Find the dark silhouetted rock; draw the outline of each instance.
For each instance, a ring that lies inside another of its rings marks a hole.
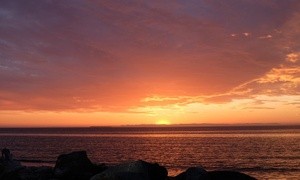
[[[208,172],[209,178],[209,180],[256,180],[256,178],[250,176],[243,173],[232,171],[210,171],[212,172]]]
[[[0,163],[0,179],[3,180],[50,180],[53,176],[52,167],[26,167],[21,165],[20,162],[13,160],[8,160],[10,161],[5,160]]]
[[[0,160],[0,179],[3,180],[19,180],[20,178],[18,173],[20,170],[26,168],[20,164],[20,162],[10,159],[8,160]]]
[[[250,176],[239,172],[231,171],[212,171],[208,172],[204,169],[200,167],[192,167],[190,168],[173,178],[172,177],[169,179],[180,180],[254,180],[256,179]]]
[[[175,177],[174,179],[179,180],[198,180],[207,179],[207,171],[201,167],[190,167],[192,168],[188,168],[185,172],[183,172]]]
[[[2,167],[1,168],[3,172],[9,172],[18,170],[24,168],[19,161],[11,160],[7,161],[1,161],[0,163]]]
[[[1,162],[0,165],[0,175],[5,171],[5,167]]]
[[[122,164],[109,168],[103,172],[92,177],[91,180],[165,180],[167,177],[168,172],[167,171],[165,167],[160,166],[156,163],[153,164],[140,160],[132,162]]]
[[[212,171],[208,172],[204,169],[200,167],[193,167],[189,168],[184,172],[174,177],[169,177],[166,168],[156,163],[150,163],[140,160],[128,163],[121,164],[108,168],[104,164],[96,165],[89,160],[85,151],[79,151],[66,154],[60,155],[57,160],[56,164],[54,168],[48,167],[27,167],[23,166],[17,161],[10,158],[6,159],[0,159],[0,180],[168,180],[166,179],[173,180],[256,180],[253,177],[239,172],[229,171]]]
[[[149,180],[149,176],[148,178],[145,174],[140,173],[128,172],[120,172],[116,173],[102,173],[91,178],[91,180]]]
[[[56,164],[54,168],[54,177],[57,178],[65,180],[87,180],[94,175],[99,173],[105,170],[106,169],[105,165],[95,165],[88,159],[86,151],[76,151],[78,152],[74,152],[67,154],[60,155],[57,160]]]
[[[40,167],[27,167],[18,171],[19,177],[22,180],[48,180],[52,179],[53,175],[52,167],[49,167],[44,166]]]

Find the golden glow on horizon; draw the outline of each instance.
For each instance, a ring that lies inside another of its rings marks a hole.
[[[169,125],[172,123],[170,121],[163,119],[156,121],[156,123],[154,124],[159,125]]]
[[[300,115],[298,106],[299,102],[299,96],[257,96],[250,99],[238,99],[228,102],[219,104],[215,103],[207,103],[193,102],[186,104],[174,104],[139,107],[133,108],[123,112],[71,111],[56,112],[46,111],[2,111],[0,114],[0,123],[1,127],[52,127],[56,126],[71,127],[106,126],[131,125],[146,124],[167,125],[171,124],[220,123],[232,124],[237,123],[294,123],[299,124]]]

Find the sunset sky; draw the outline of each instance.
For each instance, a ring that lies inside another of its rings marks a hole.
[[[26,1],[12,0],[0,0],[0,127],[63,126],[86,126],[146,124],[233,123],[300,123],[300,0],[228,0],[224,1],[194,0],[163,1],[159,0],[144,1],[106,0],[97,1],[69,0],[30,0]]]

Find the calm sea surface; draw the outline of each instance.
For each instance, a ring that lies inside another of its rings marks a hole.
[[[175,175],[183,171],[192,166],[202,166],[208,170],[214,170],[218,169],[242,171],[259,179],[300,179],[300,126],[250,126],[246,127],[148,127],[80,128],[58,128],[14,129],[0,129],[0,148],[7,147],[12,151],[15,159],[32,160],[41,160],[45,162],[36,165],[47,164],[52,165],[59,154],[66,153],[78,150],[86,150],[90,159],[96,163],[105,163],[109,165],[140,159],[152,162],[157,162],[167,168],[170,175]]]

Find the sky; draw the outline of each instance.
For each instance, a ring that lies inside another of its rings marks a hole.
[[[300,123],[300,0],[228,0],[224,1],[202,0],[147,1],[135,0],[92,1],[86,0],[30,0],[26,1],[10,0],[0,0],[0,127],[85,126],[152,124],[228,123]]]

